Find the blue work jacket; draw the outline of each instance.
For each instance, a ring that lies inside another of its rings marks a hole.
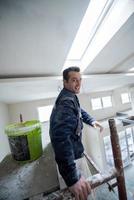
[[[58,165],[59,171],[68,187],[69,186],[71,186],[77,182],[80,178],[80,174],[76,168],[75,160],[81,158],[83,153],[84,149],[82,142],[82,136],[83,122],[90,125],[96,120],[88,114],[82,109],[80,107],[78,99],[76,95],[72,92],[64,88],[63,88],[56,100],[50,119],[50,135],[51,141],[55,154],[55,159]]]

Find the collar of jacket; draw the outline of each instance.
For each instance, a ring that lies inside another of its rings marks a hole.
[[[64,87],[62,90],[64,92],[67,94],[67,93],[71,95],[76,96],[75,93],[69,90]]]
[[[65,93],[65,96],[69,96],[75,98],[77,103],[78,103],[79,108],[80,106],[79,100],[77,96],[74,92],[73,92],[65,88],[63,88],[61,92],[61,95],[64,95]]]

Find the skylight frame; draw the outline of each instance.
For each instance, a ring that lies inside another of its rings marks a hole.
[[[86,55],[88,48],[98,29],[110,8],[111,7],[114,0],[100,0],[100,3],[99,0],[91,0],[88,7],[86,12],[81,23],[78,31],[75,38],[63,67],[62,71],[67,67],[76,65],[80,67],[81,68],[81,72],[84,71],[87,66],[84,66],[83,56],[84,57],[88,57],[88,54]],[[87,26],[87,21],[89,21]],[[78,50],[79,48],[79,52],[78,54]],[[103,5],[102,3],[103,1]],[[95,10],[96,8],[96,12]],[[87,29],[88,26],[88,30]],[[87,31],[85,31],[86,29]],[[91,23],[92,22],[94,23]]]

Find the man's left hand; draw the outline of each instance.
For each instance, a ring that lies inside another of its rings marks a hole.
[[[93,127],[96,128],[98,127],[100,130],[100,132],[102,132],[104,128],[103,127],[98,121],[96,121],[93,123]]]

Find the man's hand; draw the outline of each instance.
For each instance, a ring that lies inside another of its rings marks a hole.
[[[81,177],[80,180],[70,187],[69,188],[70,192],[75,196],[75,200],[86,200],[88,196],[91,192],[91,188],[89,182],[87,181],[86,180],[84,177]]]
[[[98,127],[100,130],[100,132],[102,132],[104,128],[102,126],[98,121],[96,121],[93,123],[93,127],[96,128]]]

